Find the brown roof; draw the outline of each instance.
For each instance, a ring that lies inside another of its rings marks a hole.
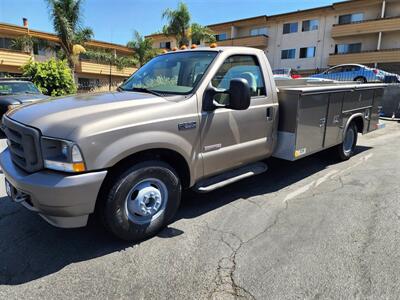
[[[27,35],[54,42],[59,43],[60,41],[57,35],[53,33],[49,33],[28,28],[21,26],[10,24],[4,23],[0,23],[0,31],[10,32],[10,33],[18,35],[22,34]],[[86,43],[86,45],[93,47],[108,49],[114,49],[121,52],[129,53],[133,53],[132,49],[122,45],[113,43],[100,41],[96,40],[91,40]]]

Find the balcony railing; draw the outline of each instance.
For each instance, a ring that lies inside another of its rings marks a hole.
[[[237,46],[258,47],[266,47],[268,43],[268,36],[264,35],[256,35],[254,36],[250,36],[240,37],[229,39],[218,41],[217,42],[218,46]]]
[[[349,36],[367,34],[381,32],[400,31],[400,16],[396,17],[383,18],[367,20],[359,21],[346,24],[335,24],[332,29],[331,36],[334,38]]]
[[[133,67],[127,67],[122,69],[118,69],[116,66],[112,65],[110,70],[110,65],[108,64],[104,64],[98,63],[94,61],[81,59],[79,63],[76,67],[76,71],[80,73],[94,74],[101,75],[110,75],[110,71],[112,76],[118,76],[127,77],[134,73],[137,69]]]
[[[400,48],[396,48],[394,49],[374,50],[368,51],[364,51],[356,53],[335,54],[331,54],[327,63],[332,66],[333,65],[353,63],[367,64],[376,63],[383,63],[400,62]]]
[[[30,53],[25,52],[21,51],[6,49],[0,48],[0,69],[2,66],[13,67],[20,67],[24,65],[28,62],[31,57]]]

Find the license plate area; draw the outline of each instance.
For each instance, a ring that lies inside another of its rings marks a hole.
[[[5,180],[5,186],[7,195],[14,201],[17,202],[29,201],[29,195],[22,192],[17,189],[6,179]]]

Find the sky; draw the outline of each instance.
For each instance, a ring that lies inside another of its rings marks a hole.
[[[160,31],[165,22],[161,17],[162,12],[167,8],[175,8],[180,0],[84,0],[83,11],[83,24],[93,29],[97,40],[106,41],[125,45],[128,41],[132,39],[134,30],[138,30],[141,34],[146,35]],[[188,0],[183,1],[188,5],[193,21],[204,25],[263,15],[269,15],[328,5],[342,0]],[[45,0],[0,0],[0,22],[21,25],[23,17],[28,18],[30,28],[47,32],[53,32],[52,24],[49,18],[48,8]]]

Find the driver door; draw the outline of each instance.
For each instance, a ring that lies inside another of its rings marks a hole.
[[[266,86],[262,71],[259,62],[259,58],[254,55],[234,55],[227,58],[216,73],[210,83],[218,89],[225,90],[229,89],[230,80],[237,78],[243,78],[248,81],[251,92],[251,102],[250,107],[246,110],[234,110],[226,108],[219,108],[210,112],[202,111],[202,139],[201,150],[204,166],[204,176],[212,175],[259,159],[269,155],[272,151],[273,118],[276,107],[273,103],[272,93]],[[225,94],[217,94],[214,99],[217,102],[225,105],[229,103],[229,96],[226,92]]]

